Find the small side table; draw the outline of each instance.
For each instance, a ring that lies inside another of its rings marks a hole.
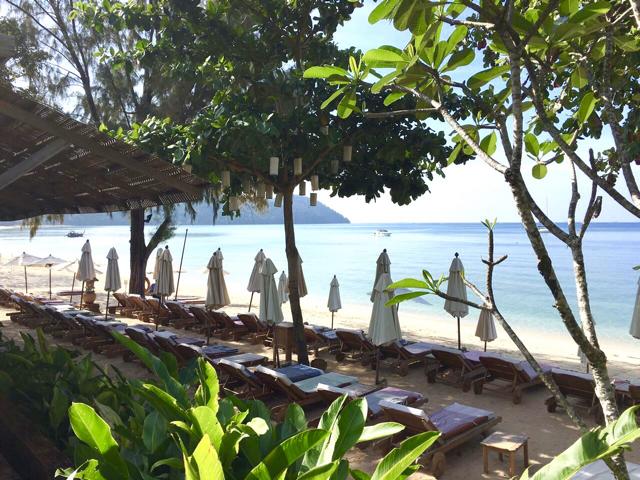
[[[495,432],[481,442],[483,448],[483,457],[484,473],[489,473],[488,462],[489,450],[497,451],[501,461],[504,453],[509,455],[509,473],[510,477],[516,476],[516,452],[522,448],[524,460],[524,466],[525,470],[529,466],[528,451],[528,436],[522,435],[509,434],[501,432]]]

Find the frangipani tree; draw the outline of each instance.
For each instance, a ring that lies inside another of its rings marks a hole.
[[[638,122],[640,26],[632,16],[637,3],[617,0],[588,1],[544,0],[532,3],[515,0],[480,2],[456,0],[444,4],[409,0],[382,0],[370,15],[371,23],[389,19],[397,30],[409,30],[412,39],[405,46],[384,46],[367,52],[357,70],[337,79],[324,66],[307,69],[307,78],[324,78],[340,92],[332,100],[349,103],[365,117],[389,118],[430,113],[448,128],[454,148],[449,161],[466,152],[486,164],[489,171],[504,177],[538,262],[538,269],[549,290],[564,326],[588,359],[596,384],[596,392],[608,423],[619,417],[614,391],[606,365],[606,356],[600,347],[591,306],[582,243],[590,222],[601,213],[601,190],[634,216],[640,217],[640,195],[633,168],[640,148]],[[552,222],[534,198],[525,179],[530,175],[541,180],[559,162],[568,162],[570,198],[567,208],[567,227]],[[574,311],[557,276],[536,220],[567,245],[573,261],[578,310]],[[362,102],[365,91],[384,95],[387,109],[377,111]],[[590,179],[591,187],[580,204],[579,173]],[[611,138],[613,146],[590,151],[604,135]],[[618,458],[617,478],[627,478],[622,462]],[[453,113],[466,108],[468,116],[461,122]],[[395,102],[410,100],[414,106],[397,108]],[[584,213],[578,218],[579,205]]]
[[[157,34],[157,43],[144,46],[151,56],[161,45],[168,60],[165,65],[168,78],[184,69],[214,69],[210,77],[202,78],[218,89],[208,105],[186,121],[150,119],[135,127],[138,136],[153,144],[164,144],[177,162],[182,161],[197,174],[211,178],[218,186],[224,214],[235,215],[243,198],[259,202],[275,196],[275,205],[283,207],[289,286],[289,295],[300,361],[307,362],[298,284],[298,251],[295,238],[292,196],[326,188],[340,196],[363,194],[368,201],[376,199],[387,189],[395,203],[405,204],[428,191],[428,181],[436,174],[441,174],[451,151],[444,137],[413,118],[378,121],[356,116],[342,118],[322,110],[332,88],[322,82],[304,80],[304,68],[319,63],[348,63],[352,72],[358,71],[357,53],[337,48],[332,38],[338,25],[349,19],[355,5],[348,1],[311,0],[302,2],[272,2],[265,0],[249,0],[241,2],[223,1],[184,5],[180,25],[165,24],[159,12],[149,17],[137,9],[123,3],[111,4],[111,9],[120,12],[141,28],[161,22],[165,28]],[[369,101],[377,108],[384,108],[383,99],[369,93]],[[354,107],[346,100],[337,109],[343,115]],[[227,46],[222,52],[220,42]]]

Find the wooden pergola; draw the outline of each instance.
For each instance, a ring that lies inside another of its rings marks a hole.
[[[201,199],[209,183],[168,162],[128,144],[116,140],[92,126],[77,121],[66,114],[43,104],[6,85],[0,85],[0,221],[21,219],[48,214],[69,214],[122,211],[197,200]]]

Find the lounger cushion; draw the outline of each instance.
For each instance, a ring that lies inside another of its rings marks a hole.
[[[435,345],[430,343],[424,342],[417,342],[404,345],[399,345],[402,349],[410,355],[415,356],[422,356],[426,355],[432,351]]]
[[[357,382],[357,378],[333,372],[331,372],[293,383],[296,387],[306,393],[312,393],[316,391],[319,384],[330,385],[338,387],[345,386]]]
[[[236,348],[230,347],[223,345],[211,345],[209,346],[201,347],[200,350],[204,355],[210,358],[217,358],[226,356],[230,356],[238,353],[240,351]],[[194,344],[180,342],[179,343],[190,346]]]
[[[382,410],[379,404],[383,401],[403,405],[416,403],[425,399],[420,393],[392,387],[388,387],[366,395],[365,398],[367,400],[368,408],[372,415],[376,415],[380,414]]]
[[[454,403],[430,415],[429,418],[431,421],[442,434],[443,439],[451,438],[467,431],[485,422],[494,416],[493,412],[456,403]]]
[[[224,364],[230,367],[239,372],[246,377],[258,381],[255,375],[253,372],[243,365],[235,362],[227,358],[220,358],[218,361],[219,363]]]
[[[253,364],[257,362],[265,360],[265,357],[261,355],[249,353],[242,353],[244,354],[233,355],[228,357],[228,360],[242,365],[247,364]],[[218,359],[213,362],[218,363],[223,359]]]
[[[269,368],[261,366],[256,367],[256,372],[259,372],[272,378],[280,381],[284,384],[289,386],[293,383],[289,377],[280,371]]]
[[[324,372],[323,370],[312,367],[305,365],[299,364],[289,366],[281,368],[274,370],[286,376],[290,381],[294,383],[323,374]]]

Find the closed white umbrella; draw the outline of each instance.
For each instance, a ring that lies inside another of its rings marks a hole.
[[[308,294],[308,292],[306,284],[302,267],[303,262],[300,256],[298,254],[298,264],[297,262],[298,273],[297,277],[298,277],[298,292],[300,299]]]
[[[339,287],[339,283],[337,278],[335,275],[330,283],[330,289],[328,301],[327,306],[329,310],[332,314],[331,325],[332,330],[334,326],[334,317],[335,313],[342,308]]]
[[[49,298],[52,299],[52,283],[51,268],[55,265],[65,264],[67,261],[63,259],[49,255],[49,256],[41,259],[30,264],[29,266],[36,267],[41,267],[48,268],[49,272]]]
[[[218,249],[212,256],[207,266],[209,270],[207,289],[206,306],[215,309],[223,307],[230,304],[230,300],[224,277],[223,268],[223,257],[222,252]]]
[[[457,252],[455,255],[450,267],[447,289],[447,295],[466,301],[467,299],[466,285],[464,283],[464,268]],[[444,306],[444,310],[457,319],[458,335],[458,348],[461,349],[460,326],[460,318],[465,317],[469,312],[468,306],[464,303],[446,299]]]
[[[489,310],[485,308],[481,309],[475,334],[482,341],[484,341],[484,350],[486,353],[487,342],[494,341],[497,337],[497,333],[493,316]]]
[[[25,293],[29,293],[28,292],[27,267],[33,263],[41,260],[41,258],[33,255],[27,254],[24,251],[22,254],[14,258],[5,264],[5,266],[22,266],[24,269]]]
[[[288,301],[289,295],[288,279],[286,274],[283,270],[279,278],[278,287],[278,294],[281,305]]]
[[[81,250],[81,256],[78,265],[78,270],[75,277],[82,282],[81,299],[80,304],[82,307],[85,284],[86,281],[92,281],[96,279],[96,275],[92,257],[91,248],[89,240],[86,241]]]
[[[630,328],[630,334],[634,337],[640,339],[640,278],[638,284],[638,289],[635,302],[635,305]]]
[[[373,289],[370,298],[371,302],[374,302],[375,296],[375,288],[381,275],[384,273],[390,273],[390,268],[391,262],[386,249],[384,249],[377,259],[376,266],[376,271],[375,278],[373,284]]]
[[[156,292],[159,298],[158,305],[158,314],[156,320],[156,330],[158,329],[158,325],[160,313],[160,306],[165,298],[173,293],[175,289],[172,263],[173,259],[168,247],[166,246],[160,259],[158,271],[158,277],[156,281]]]
[[[159,273],[160,265],[162,260],[162,256],[165,250],[161,248],[157,248],[156,255],[154,267],[152,278],[157,281]]]
[[[278,270],[270,259],[266,258],[263,264],[261,271],[261,288],[259,316],[260,320],[266,324],[274,326],[285,319],[282,312],[280,299],[275,280],[275,275]],[[274,327],[273,334],[273,359],[275,365],[279,366],[279,358],[277,342]]]
[[[119,258],[116,249],[112,246],[107,255],[107,266],[104,289],[107,291],[107,296],[105,314],[105,318],[107,317],[109,309],[109,303],[110,293],[117,291],[121,288],[121,281],[118,260]]]
[[[262,284],[261,274],[262,266],[266,259],[266,255],[264,253],[262,248],[256,255],[254,259],[254,265],[250,277],[248,284],[247,289],[251,294],[249,306],[249,312],[251,309],[254,293],[260,293]]]
[[[386,289],[392,284],[391,276],[386,272],[382,272],[374,288],[374,299],[368,334],[370,341],[378,347],[402,339],[402,334],[400,329],[397,305],[387,306],[386,303],[393,298],[394,293]],[[376,383],[379,383],[379,348],[376,355]]]

